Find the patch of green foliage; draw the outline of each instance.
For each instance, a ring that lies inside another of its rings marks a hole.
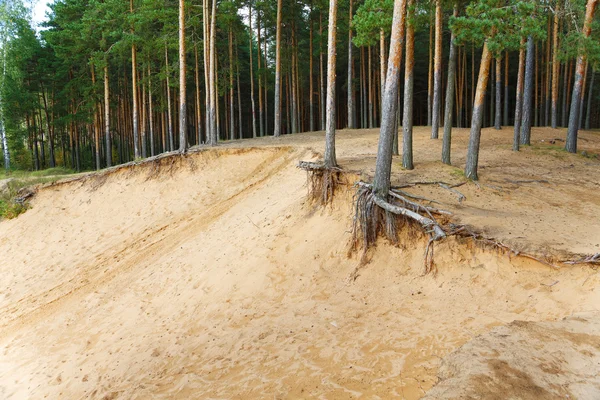
[[[24,212],[28,209],[28,205],[17,202],[16,199],[20,190],[24,188],[42,184],[54,182],[74,173],[74,171],[66,168],[58,167],[33,172],[23,171],[6,171],[0,172],[0,180],[12,178],[6,185],[6,190],[0,193],[0,219],[10,219],[15,218]]]

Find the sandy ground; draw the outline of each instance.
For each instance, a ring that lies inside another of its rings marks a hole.
[[[381,242],[355,282],[347,279],[357,267],[359,255],[348,256],[351,218],[351,189],[340,194],[332,206],[324,210],[305,203],[306,175],[295,167],[298,160],[311,158],[322,149],[322,132],[275,139],[270,138],[228,143],[219,148],[139,166],[45,188],[32,200],[32,209],[16,219],[0,222],[0,385],[0,398],[15,399],[43,398],[141,399],[156,398],[421,398],[436,382],[442,359],[472,339],[513,321],[553,321],[578,313],[600,314],[600,277],[595,269],[582,265],[552,268],[528,259],[506,255],[452,239],[436,246],[437,275],[422,276],[424,242],[405,233],[400,248]],[[510,150],[510,129],[498,133],[487,129],[482,140],[481,185],[470,183],[459,188],[468,198],[460,205],[453,195],[426,185],[413,191],[439,200],[461,220],[519,248],[558,259],[600,251],[599,159],[567,154],[548,146],[546,141],[565,133],[551,130],[534,130],[534,146],[514,155]],[[394,165],[396,182],[428,180],[461,181],[460,169],[437,163],[441,143],[427,139],[426,129],[416,131],[416,170],[407,172]],[[338,152],[341,166],[367,178],[373,170],[377,131],[339,131]],[[600,132],[583,132],[581,146],[589,153],[600,153]],[[467,131],[455,132],[456,167],[462,164]]]
[[[600,376],[598,372],[600,364],[600,320],[597,315],[587,315],[583,314],[555,322],[532,322],[516,321],[506,326],[498,327],[466,344],[445,359],[440,369],[441,382],[436,385],[424,399],[429,400],[467,398],[542,400],[549,399],[600,399]]]

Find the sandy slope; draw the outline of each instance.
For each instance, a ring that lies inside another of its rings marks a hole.
[[[556,270],[526,259],[512,258],[451,240],[436,247],[437,276],[421,276],[423,242],[406,235],[400,249],[381,243],[355,283],[347,280],[358,264],[356,255],[347,257],[351,210],[351,192],[341,193],[332,207],[322,211],[305,203],[305,174],[295,168],[296,161],[314,156],[310,148],[320,150],[322,135],[306,134],[277,140],[267,139],[228,144],[218,149],[160,161],[43,189],[34,197],[32,209],[15,220],[0,222],[0,382],[0,398],[124,398],[310,398],[391,397],[418,398],[434,385],[442,358],[476,336],[517,319],[531,321],[559,319],[577,312],[600,311],[600,275],[585,265]],[[426,187],[420,193],[438,197],[463,220],[537,251],[556,243],[558,253],[592,253],[600,241],[598,228],[598,161],[549,151],[525,150],[521,161],[509,152],[500,135],[492,132],[484,139],[482,187],[471,184],[461,187],[468,199],[460,206],[451,195]],[[341,165],[369,174],[376,138],[376,132],[341,132],[338,140]],[[417,137],[417,170],[396,177],[404,180],[461,179],[452,167],[442,167],[423,130]],[[514,184],[503,180],[544,178],[549,184]],[[501,170],[493,161],[506,165],[523,164],[516,172]],[[457,154],[466,133],[457,132]],[[589,133],[593,150],[598,133]]]

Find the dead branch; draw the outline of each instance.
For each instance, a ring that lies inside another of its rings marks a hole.
[[[596,253],[596,254],[588,256],[584,258],[577,260],[563,261],[565,262],[562,263],[571,265],[580,264],[600,264],[600,253]]]
[[[505,181],[511,183],[515,184],[532,183],[541,183],[547,184],[551,183],[547,180],[515,180],[505,179]]]
[[[453,187],[443,183],[439,183],[439,186],[456,194],[458,198],[458,202],[461,203],[462,203],[462,201],[466,200],[466,196],[459,191],[454,188],[455,186]]]

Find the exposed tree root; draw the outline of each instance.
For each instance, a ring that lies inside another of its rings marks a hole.
[[[398,226],[401,222],[418,224],[429,237],[424,257],[425,274],[434,270],[434,248],[433,243],[448,236],[433,214],[448,216],[449,212],[420,204],[412,201],[394,191],[390,191],[387,199],[383,199],[373,193],[372,185],[362,182],[357,182],[358,191],[355,195],[355,212],[353,224],[351,249],[355,250],[362,245],[363,253],[361,263],[365,263],[367,251],[376,241],[379,235],[383,235],[395,245],[398,240]]]
[[[304,161],[300,161],[297,167],[304,170],[307,172],[308,190],[308,198],[318,202],[322,205],[327,205],[332,201],[337,187],[340,183],[340,179],[341,169],[337,167],[328,168],[323,164]]]

